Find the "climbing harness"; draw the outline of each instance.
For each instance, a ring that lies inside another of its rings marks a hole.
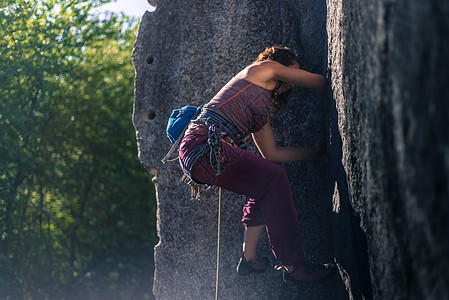
[[[191,186],[191,199],[198,199],[202,193],[209,189],[209,186],[196,182],[192,179],[191,172],[193,165],[197,162],[199,158],[205,155],[209,155],[209,162],[216,175],[220,175],[223,164],[225,161],[222,151],[222,142],[244,149],[246,148],[246,144],[241,142],[241,134],[231,120],[223,113],[216,108],[206,105],[201,108],[201,112],[195,120],[190,121],[197,124],[203,124],[208,127],[207,140],[196,145],[188,150],[180,161],[185,176],[183,176],[182,180]]]

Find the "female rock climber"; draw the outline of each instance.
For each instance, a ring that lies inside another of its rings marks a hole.
[[[285,47],[267,47],[254,62],[241,71],[225,85],[211,101],[203,108],[201,113],[189,126],[179,148],[180,159],[183,170],[194,182],[218,186],[250,198],[244,207],[242,221],[245,227],[242,255],[237,267],[239,275],[247,275],[254,272],[262,272],[268,267],[268,260],[256,255],[256,246],[262,233],[266,228],[272,250],[277,260],[281,262],[285,280],[289,283],[320,280],[331,272],[331,264],[316,264],[305,261],[301,234],[294,202],[286,173],[278,163],[299,161],[317,156],[323,148],[318,146],[307,148],[290,148],[277,146],[274,134],[269,122],[268,115],[270,106],[278,105],[284,95],[296,85],[314,89],[322,96],[327,92],[325,78],[321,75],[311,73],[301,69],[295,51]],[[242,149],[242,140],[250,133],[262,157]]]

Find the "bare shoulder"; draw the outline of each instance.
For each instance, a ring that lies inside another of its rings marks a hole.
[[[252,64],[248,66],[236,75],[235,77],[245,79],[255,84],[263,87],[267,89],[272,89],[276,86],[275,73],[275,69],[279,66],[277,65],[283,66],[277,62],[273,61],[263,61]]]

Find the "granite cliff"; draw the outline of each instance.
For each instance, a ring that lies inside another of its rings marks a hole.
[[[289,176],[303,234],[306,254],[315,261],[335,261],[339,270],[327,280],[291,288],[283,286],[280,272],[270,270],[263,274],[240,278],[234,270],[240,255],[243,230],[240,221],[244,198],[227,192],[223,194],[219,299],[426,299],[449,299],[449,240],[444,236],[448,228],[449,198],[449,112],[448,63],[449,43],[445,38],[449,30],[449,5],[440,1],[354,1],[334,0],[276,1],[232,0],[223,1],[177,0],[167,1],[159,0],[156,11],[143,15],[133,55],[136,77],[133,121],[136,129],[140,160],[153,175],[157,191],[159,244],[155,248],[155,270],[154,293],[157,299],[214,299],[215,289],[218,189],[212,188],[197,201],[191,200],[189,188],[178,179],[183,175],[177,163],[162,164],[160,160],[171,146],[165,135],[166,122],[171,110],[186,105],[200,105],[208,101],[236,73],[254,60],[257,54],[268,45],[284,45],[297,49],[303,69],[325,75],[330,81],[329,100],[325,101],[309,90],[297,87],[287,107],[270,115],[279,145],[309,146],[323,140],[328,143],[328,154],[319,158],[284,165]],[[262,237],[259,251],[274,262],[266,236]]]

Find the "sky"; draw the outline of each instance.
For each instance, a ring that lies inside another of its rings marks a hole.
[[[149,4],[147,0],[116,0],[101,7],[95,10],[97,12],[111,11],[119,13],[120,12],[124,12],[126,15],[135,17],[140,19],[142,17],[146,10],[150,11],[154,11],[155,8]]]

